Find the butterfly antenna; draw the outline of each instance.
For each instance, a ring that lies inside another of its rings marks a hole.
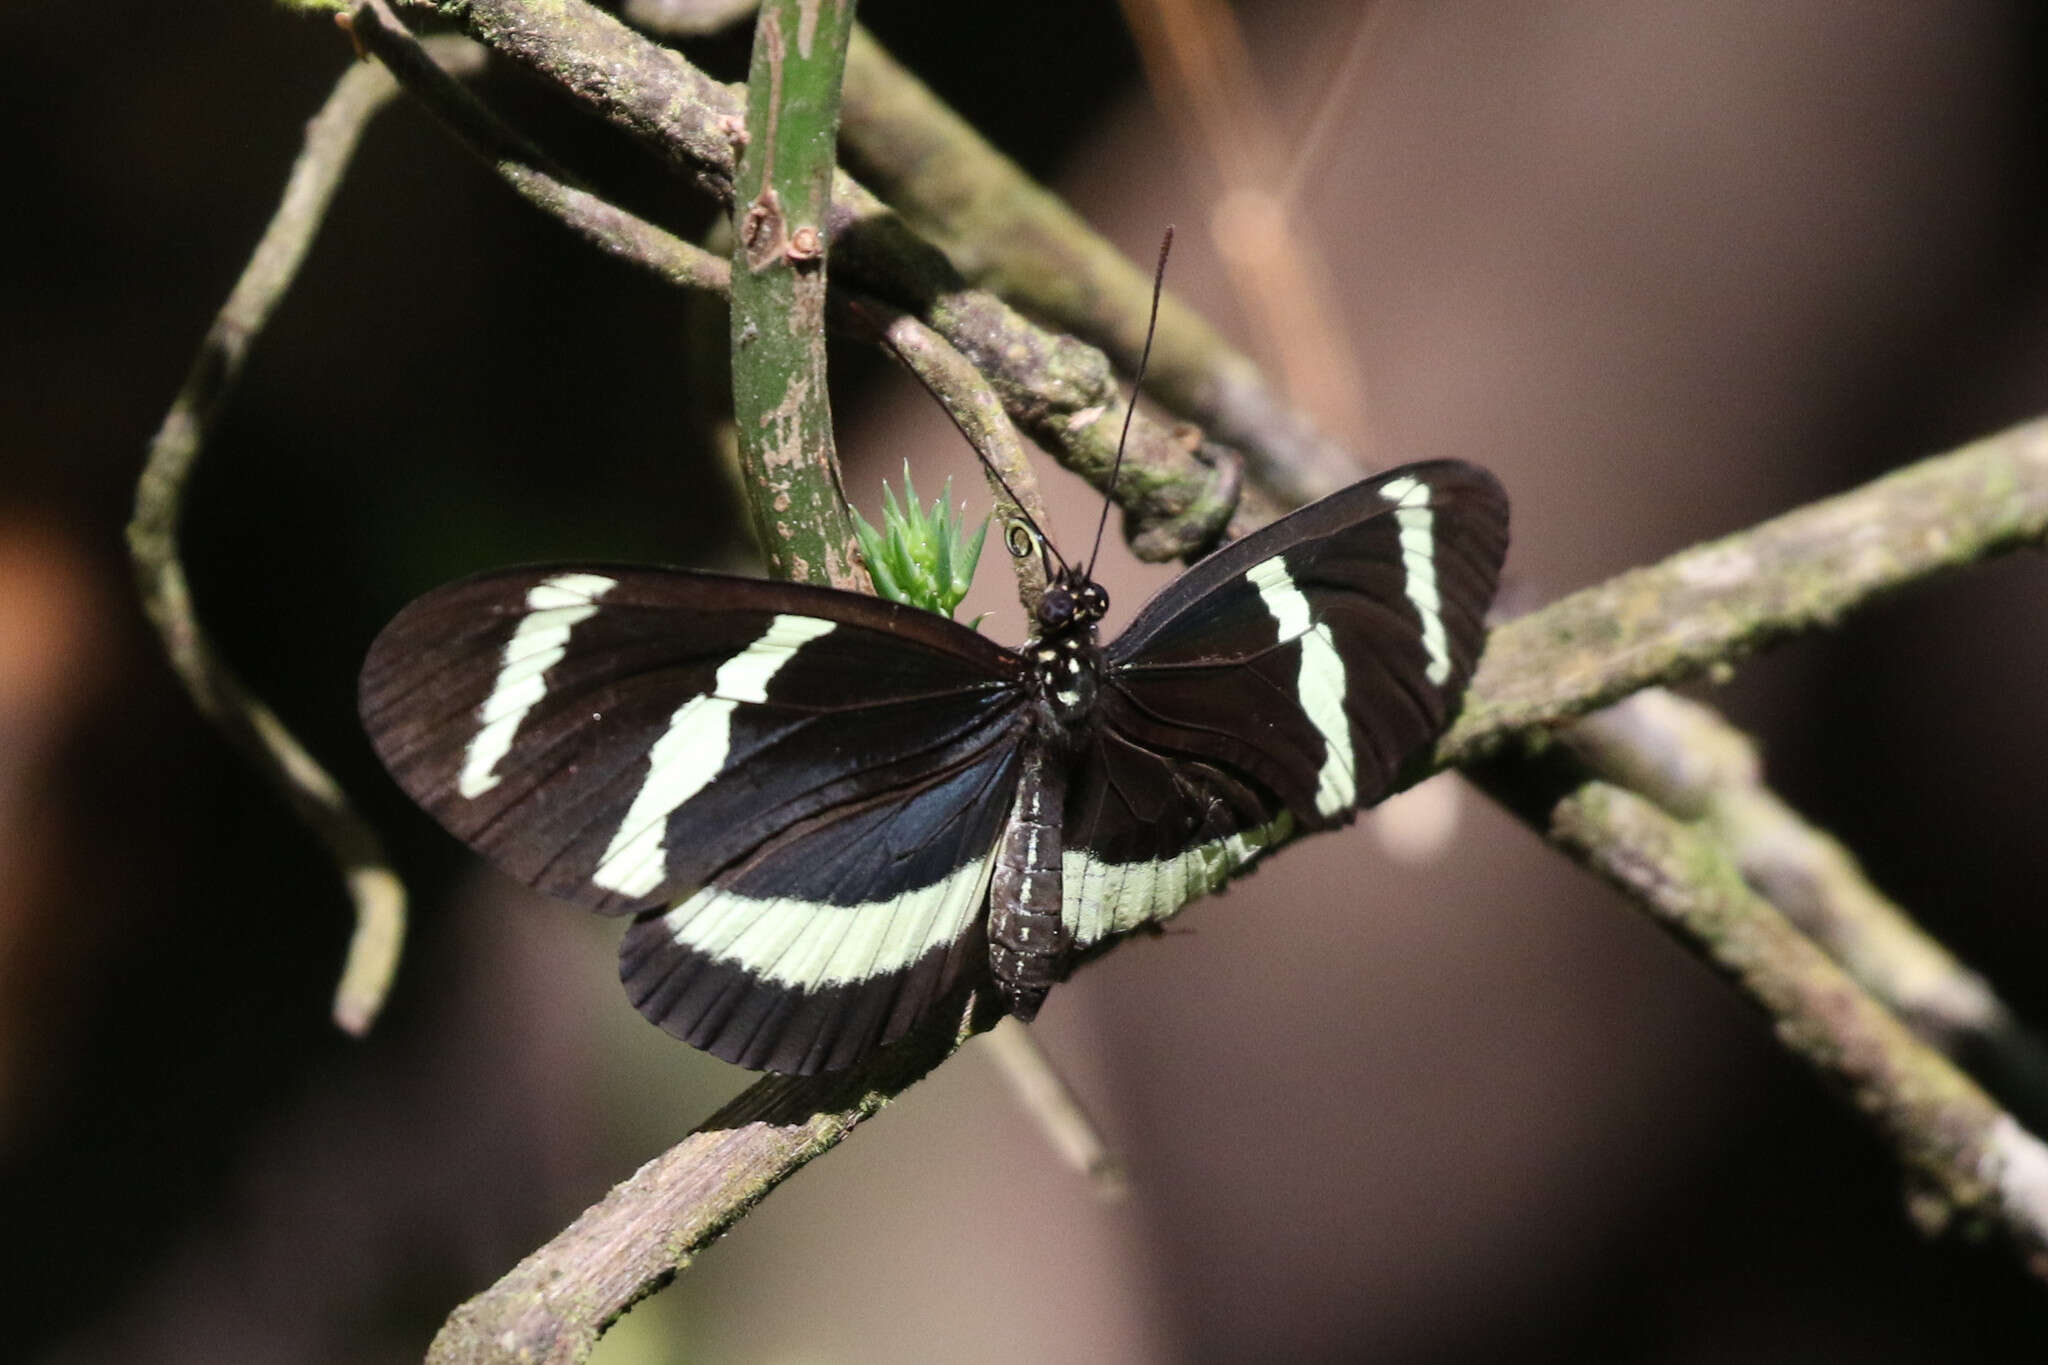
[[[938,390],[900,348],[883,325],[856,300],[851,302],[853,309],[867,320],[897,360],[916,379],[953,423],[990,476],[994,478],[1023,520],[1038,545],[1042,564],[1049,580],[1054,574],[1048,555],[1058,559],[1063,570],[1067,563],[1024,505],[1001,471],[982,451],[965,425],[955,414]],[[1013,557],[1020,557],[1014,545],[1005,536]]]
[[[1174,229],[1170,224],[1166,229],[1161,243],[1155,274],[1147,332],[1109,480],[1105,490],[1104,501],[1088,563],[1086,577],[1091,580],[1117,483],[1128,437],[1135,413],[1137,398],[1147,370],[1156,329],[1165,271],[1174,236]]]

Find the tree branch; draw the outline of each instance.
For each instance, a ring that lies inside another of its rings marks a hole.
[[[1750,885],[1925,1041],[1971,1070],[1986,1074],[1993,1091],[2033,1115],[2048,1113],[2048,1048],[2020,1022],[1983,977],[1965,966],[1871,883],[1849,850],[1801,817],[1765,784],[1755,744],[1710,707],[1650,688],[1568,727],[1561,737],[1593,774],[1651,799],[1665,811],[1718,839]]]
[[[336,1024],[354,1034],[366,1033],[382,1005],[402,949],[406,908],[404,887],[389,867],[376,832],[355,813],[336,782],[219,654],[196,615],[180,554],[179,536],[186,485],[255,342],[296,277],[366,124],[393,96],[396,86],[379,68],[358,66],[346,71],[312,122],[277,210],[199,348],[190,370],[151,444],[139,481],[127,540],[143,605],[183,686],[201,712],[285,793],[297,815],[320,840],[344,876],[356,923],[332,1008]],[[446,60],[475,70],[481,59],[473,45],[441,48]]]
[[[992,294],[969,288],[940,251],[911,232],[893,211],[844,173],[835,177],[828,233],[845,280],[914,312],[983,371],[1023,431],[1100,489],[1109,478],[1126,401],[1102,352],[1036,325]],[[730,135],[741,123],[743,94],[706,76],[685,60],[580,0],[407,0],[459,18],[471,35],[649,145],[729,204],[735,167]],[[1182,557],[1275,516],[1280,504],[1254,489],[1235,499],[1237,453],[1190,432],[1142,418],[1134,425],[1115,500],[1127,511],[1126,532],[1135,552],[1151,560]]]
[[[460,1306],[437,1335],[427,1355],[428,1365],[483,1365],[487,1362],[566,1363],[584,1361],[604,1330],[633,1304],[661,1287],[778,1184],[827,1151],[996,1018],[985,1008],[972,1005],[956,1032],[930,1030],[908,1037],[851,1071],[810,1077],[766,1076],[670,1150],[649,1162],[488,1290]]]
[[[1458,721],[1437,745],[1438,766],[1461,765],[1482,756],[1516,732],[1555,726],[1648,686],[1677,682],[1739,659],[1787,636],[1832,625],[1849,611],[1909,584],[2014,548],[2039,544],[2048,533],[2048,419],[2037,419],[1722,539],[1687,550],[1653,566],[1626,573],[1494,629]]]
[[[1781,1044],[1842,1091],[1892,1147],[1908,1177],[1909,1211],[1929,1234],[1954,1231],[1970,1236],[1989,1230],[2002,1234],[2034,1276],[2048,1282],[2048,1150],[1938,1053],[1921,1043],[1771,905],[1745,885],[1739,870],[1712,836],[1675,820],[1641,797],[1590,777],[1581,765],[1554,750],[1546,762],[1495,760],[1472,773],[1476,780],[1546,838],[1630,897],[1695,954],[1711,963],[1771,1019]]]

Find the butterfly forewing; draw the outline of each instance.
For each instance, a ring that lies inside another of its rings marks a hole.
[[[1109,647],[1100,718],[1117,743],[1098,747],[1070,791],[1064,917],[1081,943],[1167,915],[1294,831],[1339,825],[1410,778],[1451,716],[1476,663],[1507,537],[1506,497],[1488,472],[1456,461],[1408,466],[1342,491],[1224,548],[1168,585]]]
[[[780,830],[956,764],[1009,729],[1017,706],[1015,656],[950,620],[854,594],[681,571],[607,567],[490,573],[429,594],[399,615],[373,645],[362,678],[362,719],[382,758],[404,788],[454,833],[513,874],[547,892],[605,911],[638,911],[683,898]]]

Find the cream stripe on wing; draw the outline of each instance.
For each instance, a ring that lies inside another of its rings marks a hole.
[[[1356,797],[1355,764],[1349,723],[1344,705],[1347,682],[1345,669],[1327,625],[1313,624],[1309,604],[1290,576],[1280,555],[1250,569],[1247,576],[1277,623],[1279,643],[1297,642],[1301,647],[1297,689],[1299,703],[1325,741],[1325,759],[1318,776],[1317,811],[1326,818],[1351,807]]]
[[[545,697],[544,674],[564,657],[571,629],[597,612],[597,600],[616,585],[616,580],[593,574],[563,574],[545,580],[527,592],[528,612],[505,645],[492,692],[475,713],[480,727],[468,744],[456,787],[460,795],[471,800],[495,788],[501,780],[494,769],[509,751],[518,728],[532,708]]]
[[[1421,622],[1424,646],[1431,660],[1425,674],[1429,681],[1440,686],[1448,680],[1452,667],[1446,634],[1441,618],[1441,603],[1435,567],[1434,513],[1429,504],[1431,490],[1427,484],[1408,475],[1388,481],[1381,489],[1382,496],[1395,504],[1405,579],[1403,587]]]
[[[887,900],[845,906],[785,898],[758,899],[709,886],[667,912],[662,923],[675,943],[714,959],[734,963],[751,974],[783,987],[812,991],[906,970],[927,953],[960,937],[982,910],[993,868],[996,843],[992,841],[988,852],[931,885]]]
[[[1077,949],[1176,913],[1181,906],[1215,890],[1274,843],[1286,838],[1294,828],[1293,814],[1283,810],[1271,823],[1196,845],[1166,859],[1120,864],[1103,862],[1083,849],[1068,848],[1063,855],[1063,919]]]
[[[712,690],[685,703],[672,716],[666,731],[650,750],[648,773],[591,877],[595,885],[630,897],[651,893],[665,879],[667,859],[664,843],[669,815],[708,786],[724,767],[730,750],[730,721],[739,704],[764,702],[768,684],[804,644],[829,633],[835,626],[829,620],[778,614],[760,638],[719,667]]]

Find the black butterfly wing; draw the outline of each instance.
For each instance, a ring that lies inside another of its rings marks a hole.
[[[362,676],[361,713],[375,747],[401,785],[454,834],[530,885],[597,910],[639,915],[622,948],[622,974],[636,1005],[665,1028],[729,1060],[791,1072],[842,1066],[895,1037],[985,959],[979,916],[993,850],[1016,783],[1015,747],[1021,700],[1017,657],[964,627],[927,612],[824,589],[654,568],[522,569],[483,575],[429,594],[399,615],[373,645]]]
[[[703,889],[666,912],[648,912],[631,925],[621,945],[621,976],[636,1007],[672,1034],[728,1062],[797,1075],[842,1068],[902,1035],[959,984],[987,972],[984,910],[998,837],[1017,782],[1017,746],[998,733],[978,754],[780,832]]]
[[[1093,749],[1068,797],[1065,915],[1078,940],[1164,916],[1288,833],[1337,826],[1399,786],[1447,725],[1476,664],[1507,541],[1508,501],[1486,470],[1449,460],[1408,466],[1353,485],[1226,547],[1169,584],[1107,649],[1100,718],[1109,737]]]
[[[779,830],[959,761],[1007,730],[1017,705],[1015,656],[962,626],[927,612],[826,589],[673,570],[606,567],[589,569],[521,569],[484,574],[427,594],[402,612],[373,643],[361,677],[360,713],[375,748],[400,785],[449,830],[515,876],[551,894],[606,912],[636,912],[682,899]]]
[[[1161,752],[1131,739],[1119,720],[1116,700],[1104,702],[1104,719],[1083,750],[1069,784],[1063,830],[1062,919],[1076,951],[1090,951],[1149,922],[1169,917],[1184,903],[1217,889],[1245,864],[1294,831],[1294,817],[1270,791],[1226,765]]]

